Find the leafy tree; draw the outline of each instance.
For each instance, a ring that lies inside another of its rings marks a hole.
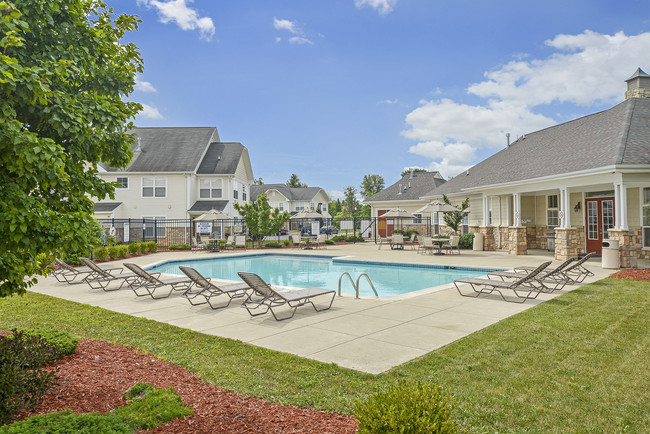
[[[446,225],[451,228],[458,234],[460,227],[462,223],[463,218],[469,214],[469,198],[467,198],[461,203],[461,207],[459,211],[455,211],[444,213],[443,218]],[[448,204],[451,205],[450,201],[446,195],[443,195],[443,201]]]
[[[349,186],[344,189],[344,198],[342,206],[342,210],[346,215],[356,216],[358,211],[359,206],[359,202],[356,197],[357,193],[356,188]]]
[[[291,188],[304,188],[308,187],[307,184],[301,182],[299,179],[298,175],[294,173],[294,174],[291,175],[289,179],[286,183],[287,186]]]
[[[279,209],[270,207],[266,193],[260,193],[254,203],[246,204],[242,205],[238,203],[234,203],[234,207],[244,219],[249,230],[253,240],[260,242],[265,236],[274,235],[282,228],[283,224],[290,219],[290,214],[286,211],[281,213]]]
[[[255,181],[253,181],[255,185],[262,185],[264,184],[263,179],[264,178],[260,177],[256,179],[253,180]]]
[[[362,181],[360,188],[360,193],[363,198],[366,199],[370,197],[384,189],[385,182],[382,176],[375,174],[370,175],[365,175]]]
[[[144,71],[142,61],[136,45],[120,43],[126,32],[136,30],[139,21],[135,16],[116,15],[100,0],[15,0],[13,4],[0,0],[0,235],[0,296],[22,293],[37,281],[26,276],[43,275],[45,264],[40,264],[36,256],[72,252],[89,252],[99,233],[99,225],[93,217],[93,198],[113,197],[114,185],[97,177],[97,163],[104,161],[115,167],[125,167],[133,156],[128,147],[133,139],[125,132],[134,125],[128,121],[142,108],[140,104],[124,101],[133,91],[136,73]]]
[[[342,210],[342,203],[340,199],[336,199],[336,200],[329,203],[328,206],[328,213],[334,217],[337,214]]]
[[[427,173],[427,170],[422,168],[407,168],[402,172],[400,176],[403,177],[406,175],[410,174],[411,171],[413,171],[413,173]]]

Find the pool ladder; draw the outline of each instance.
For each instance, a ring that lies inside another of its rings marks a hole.
[[[359,289],[360,281],[361,277],[365,276],[373,291],[376,297],[378,294],[374,286],[374,285],[369,277],[366,273],[361,273],[357,278],[356,285],[351,276],[348,272],[343,272],[339,278],[338,291],[338,295],[341,296],[341,287],[343,276],[347,276],[355,289],[355,298],[359,300]]]

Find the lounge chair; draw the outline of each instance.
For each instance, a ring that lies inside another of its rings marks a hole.
[[[125,266],[140,278],[134,285],[129,285],[137,296],[142,296],[149,295],[154,299],[168,298],[172,291],[186,291],[191,288],[193,283],[191,279],[185,278],[179,278],[161,279],[160,277],[161,273],[157,272],[151,273],[143,269],[135,263],[124,263]],[[157,295],[156,292],[159,288],[170,287],[167,293],[163,295]],[[144,292],[140,290],[144,288]]]
[[[543,287],[542,292],[552,292],[558,290],[562,290],[566,284],[572,283],[572,279],[565,275],[564,271],[573,261],[577,260],[577,257],[571,257],[562,263],[556,268],[552,269],[546,268],[533,279]],[[488,273],[488,277],[492,276],[500,278],[504,281],[507,279],[514,279],[516,280],[526,276],[529,272],[523,271],[518,272],[514,271],[497,271]]]
[[[192,246],[192,251],[205,250],[206,248],[207,243],[202,239],[201,235],[197,233],[195,236],[195,242]]]
[[[224,250],[230,248],[234,249],[235,247],[235,237],[232,235],[231,235],[227,237],[226,242],[223,247]]]
[[[509,282],[483,278],[464,278],[454,280],[454,285],[461,296],[476,297],[482,294],[490,294],[496,291],[505,301],[509,302],[522,303],[529,299],[535,299],[540,293],[545,288],[534,279],[539,273],[550,265],[551,260],[542,264],[528,274],[515,281]],[[474,292],[469,294],[463,294],[459,287],[459,283],[469,284]],[[510,290],[516,295],[517,299],[510,299],[505,297],[501,290]]]
[[[450,237],[449,241],[441,246],[441,248],[447,250],[452,254],[455,248],[456,252],[460,255],[460,250],[459,245],[460,237],[456,235]]]
[[[55,258],[55,264],[58,268],[52,271],[52,275],[61,283],[75,284],[84,283],[86,278],[92,274],[93,270],[86,266],[80,267],[72,267],[61,259]],[[119,270],[122,268],[112,265],[97,265],[105,271],[115,270]]]
[[[256,274],[245,272],[238,272],[239,277],[250,286],[253,290],[243,304],[251,316],[258,316],[266,313],[270,310],[275,319],[279,321],[289,319],[293,317],[298,307],[305,305],[309,303],[317,312],[330,309],[332,305],[336,292],[332,290],[313,288],[290,290],[284,292],[280,292],[274,289]],[[318,309],[311,299],[318,296],[332,294],[328,307]],[[292,310],[291,315],[283,318],[278,318],[274,309],[284,305],[289,306]],[[259,312],[253,312],[258,309],[262,310]]]
[[[568,265],[562,272],[565,278],[568,280],[567,284],[579,283],[583,282],[586,278],[594,275],[595,274],[583,266],[585,262],[595,255],[595,252],[590,252],[573,263]],[[521,266],[514,269],[517,272],[531,272],[535,267],[525,266]]]
[[[396,249],[404,249],[404,238],[402,234],[393,234],[391,238],[390,244],[391,250]]]
[[[121,289],[125,283],[131,287],[136,286],[141,277],[133,273],[122,273],[123,268],[115,268],[108,270],[104,270],[88,258],[80,257],[79,260],[92,270],[92,273],[83,280],[93,289],[102,289],[105,291],[112,291]],[[112,289],[106,289],[113,282],[119,281],[123,281],[119,287]],[[112,273],[117,272],[117,275]]]
[[[391,245],[392,237],[380,237],[379,241],[378,242],[378,250],[380,250],[382,245],[387,244]]]
[[[212,309],[220,309],[229,306],[233,298],[240,298],[246,296],[247,292],[250,288],[246,283],[239,283],[224,285],[216,285],[193,268],[189,267],[180,266],[181,271],[194,283],[193,287],[185,291],[184,295],[193,306],[208,303]],[[213,305],[212,299],[225,295],[228,299],[227,303],[220,305]],[[196,302],[197,297],[202,297],[206,300],[201,302]]]

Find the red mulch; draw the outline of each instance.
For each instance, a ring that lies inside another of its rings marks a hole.
[[[622,279],[630,279],[642,281],[650,281],[650,269],[625,269],[617,272],[610,277]]]
[[[60,369],[56,375],[60,377],[53,389],[45,395],[43,402],[33,411],[20,413],[15,420],[20,420],[33,415],[70,409],[75,413],[106,412],[126,403],[122,399],[125,392],[138,382],[147,382],[158,388],[173,387],[187,405],[193,407],[193,414],[183,419],[175,419],[149,432],[173,433],[355,433],[358,425],[353,416],[335,414],[312,409],[281,405],[256,398],[243,396],[204,382],[180,367],[133,348],[100,341],[82,339],[75,353],[64,358],[51,367]]]

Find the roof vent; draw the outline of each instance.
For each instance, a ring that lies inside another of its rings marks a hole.
[[[412,167],[410,170],[410,179],[413,179],[414,175],[413,176],[414,172],[414,170]]]
[[[510,146],[510,133],[508,133],[510,132],[506,133],[507,145],[508,149]]]
[[[142,151],[141,142],[141,138],[139,135],[137,138],[137,143],[136,152],[140,152]]]
[[[467,169],[466,172],[466,176],[470,175],[469,174],[469,169]]]
[[[398,195],[401,195],[402,193],[402,184],[399,184],[398,189]]]

